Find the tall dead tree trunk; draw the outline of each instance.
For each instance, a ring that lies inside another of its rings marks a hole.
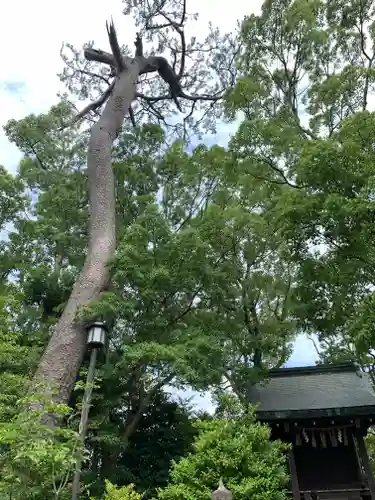
[[[115,252],[116,245],[114,177],[112,169],[111,152],[113,143],[135,96],[136,82],[142,66],[140,61],[136,59],[127,62],[116,78],[112,92],[99,120],[92,128],[88,148],[87,162],[90,200],[90,224],[89,231],[90,239],[87,257],[83,268],[74,286],[66,307],[58,323],[42,358],[35,376],[36,383],[45,383],[54,391],[56,402],[67,402],[86,349],[86,338],[84,325],[76,317],[78,309],[99,296],[108,284],[109,276],[106,264]]]
[[[151,109],[153,103],[172,99],[180,110],[179,98],[192,103],[191,114],[197,101],[218,101],[222,97],[224,90],[211,96],[207,95],[193,96],[186,94],[182,88],[181,81],[184,73],[186,44],[183,26],[186,16],[186,0],[183,0],[181,18],[179,22],[172,21],[161,9],[163,4],[154,13],[162,16],[167,21],[161,27],[174,29],[181,39],[181,59],[178,75],[164,57],[144,57],[142,38],[137,34],[135,57],[131,58],[123,55],[119,46],[113,22],[107,28],[112,53],[87,47],[84,52],[86,61],[93,61],[109,66],[115,78],[100,98],[90,104],[76,116],[74,123],[90,112],[106,104],[97,123],[92,127],[87,160],[90,199],[90,218],[88,254],[83,268],[73,288],[72,293],[41,360],[34,379],[37,384],[44,383],[54,394],[55,401],[67,403],[86,349],[86,338],[84,325],[77,318],[77,312],[90,301],[99,297],[100,293],[109,285],[109,275],[106,264],[113,255],[116,247],[114,178],[112,169],[111,154],[112,145],[128,112],[134,121],[131,105],[136,97],[146,101]],[[156,71],[169,87],[169,93],[161,96],[149,96],[135,93],[139,75]],[[146,29],[156,29],[160,27],[154,26]]]

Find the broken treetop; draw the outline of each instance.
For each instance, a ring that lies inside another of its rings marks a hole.
[[[372,389],[370,379],[368,375],[360,371],[356,365],[349,363],[338,365],[320,365],[307,367],[283,368],[270,370],[268,378],[264,381],[250,388],[249,393],[249,401],[253,404],[258,403],[257,415],[260,420],[299,419],[321,418],[335,416],[359,417],[364,416],[375,416],[375,394]]]

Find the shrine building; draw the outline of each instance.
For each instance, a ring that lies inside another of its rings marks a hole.
[[[257,418],[271,427],[271,439],[280,439],[292,444],[288,454],[291,498],[295,500],[321,499],[328,500],[375,500],[375,485],[365,444],[364,438],[375,421],[375,397],[369,376],[361,371],[355,364],[348,363],[339,365],[320,365],[309,367],[285,368],[269,370],[269,377],[249,390],[249,399],[252,404],[258,403]]]

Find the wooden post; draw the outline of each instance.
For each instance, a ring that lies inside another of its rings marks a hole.
[[[366,447],[362,434],[358,432],[356,435],[356,439],[361,462],[365,472],[371,494],[371,500],[375,500],[375,483]]]
[[[293,497],[293,500],[300,500],[301,497],[300,494],[298,479],[297,471],[294,454],[293,448],[291,445],[291,447],[288,451],[288,456],[289,470],[291,477],[291,481]]]
[[[212,495],[212,500],[232,500],[232,492],[225,488],[225,487],[221,478],[220,480],[218,489],[213,492]]]

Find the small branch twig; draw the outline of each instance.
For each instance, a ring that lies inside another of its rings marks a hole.
[[[138,34],[137,32],[135,43],[136,50],[135,53],[136,57],[144,57],[143,54],[143,44],[142,39],[139,32]]]
[[[186,47],[186,43],[185,34],[183,28],[186,16],[186,0],[184,0],[183,5],[183,10],[180,22],[178,23],[173,21],[163,12],[159,13],[169,22],[169,26],[173,27],[180,37],[181,43],[181,54],[180,69],[177,77],[180,81],[184,73],[185,67]]]
[[[88,77],[100,79],[108,85],[110,84],[110,80],[104,76],[99,74],[95,73],[85,70],[76,70],[83,75],[90,76]]]
[[[75,124],[87,115],[90,111],[95,111],[103,105],[111,94],[115,85],[115,81],[113,81],[100,97],[88,105],[76,115],[70,123],[65,125],[61,129],[68,127],[66,126],[71,126]]]

